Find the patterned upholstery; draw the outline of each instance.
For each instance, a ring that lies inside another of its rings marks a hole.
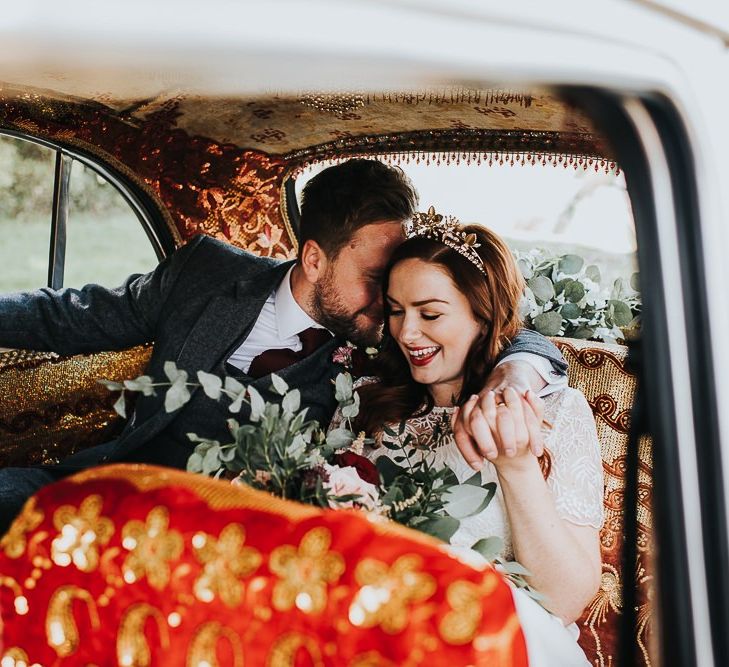
[[[621,550],[623,542],[623,506],[625,482],[625,467],[631,407],[636,387],[636,378],[626,368],[627,347],[570,339],[556,338],[552,340],[559,346],[569,364],[570,385],[584,392],[594,412],[601,446],[605,479],[604,507],[605,521],[601,534],[601,545],[603,568],[601,588],[579,621],[581,633],[580,643],[595,667],[612,667],[616,662],[618,621],[622,608],[621,589],[623,576],[633,576],[637,587],[638,625],[636,641],[643,659],[640,665],[651,666],[649,654],[652,586],[651,550],[652,444],[648,438],[639,443],[638,559],[634,573],[623,573],[621,565]]]
[[[121,379],[133,377],[141,373],[151,352],[148,348],[135,348],[129,351],[59,359],[51,356],[16,352],[0,355],[0,394],[4,397],[0,409],[0,465],[61,458],[78,449],[106,440],[120,423],[111,409],[115,397],[95,382],[98,378]],[[621,589],[623,573],[620,562],[623,530],[623,507],[624,475],[630,412],[636,379],[625,367],[627,347],[559,338],[553,341],[560,347],[570,365],[570,384],[584,392],[594,412],[601,444],[606,486],[604,499],[606,519],[601,535],[603,571],[601,588],[579,622],[581,629],[581,643],[595,667],[612,667],[617,647],[617,621],[622,610]],[[651,665],[648,653],[651,610],[651,497],[652,483],[651,442],[645,439],[640,445],[638,528],[638,561],[633,575],[638,592],[638,613],[639,627],[636,639],[646,666]]]

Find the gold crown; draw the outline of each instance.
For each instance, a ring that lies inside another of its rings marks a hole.
[[[444,216],[437,213],[432,205],[426,213],[420,212],[415,213],[411,221],[406,225],[405,232],[407,238],[424,237],[441,243],[451,248],[460,254],[485,274],[483,260],[475,249],[480,247],[475,234],[463,231],[457,218],[453,216]]]

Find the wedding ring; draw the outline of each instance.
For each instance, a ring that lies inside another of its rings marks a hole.
[[[506,403],[504,402],[496,404],[497,409],[498,408],[503,407],[508,407]]]

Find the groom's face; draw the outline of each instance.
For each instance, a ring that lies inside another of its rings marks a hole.
[[[404,240],[402,223],[398,221],[383,221],[361,227],[332,260],[328,260],[322,276],[315,285],[313,300],[318,322],[344,338],[362,346],[374,345],[381,339],[383,320],[382,281],[385,268],[396,247]]]

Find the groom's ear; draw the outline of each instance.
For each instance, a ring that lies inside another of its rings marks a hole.
[[[313,284],[317,282],[325,273],[327,266],[327,256],[321,247],[316,241],[309,239],[303,245],[300,252],[300,263],[304,274],[309,282]]]

